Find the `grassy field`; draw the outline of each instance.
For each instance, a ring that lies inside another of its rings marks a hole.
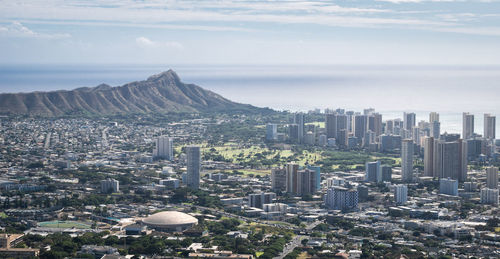
[[[90,229],[91,227],[92,226],[83,222],[71,221],[49,221],[47,222],[40,222],[39,225],[40,227],[57,228],[67,228],[86,229]]]
[[[259,257],[264,254],[264,252],[260,251],[255,253],[257,258],[258,257]]]
[[[0,218],[3,219],[7,218],[8,217],[4,212],[0,212]]]

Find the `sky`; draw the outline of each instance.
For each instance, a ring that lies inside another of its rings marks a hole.
[[[5,65],[16,64],[252,64],[410,64],[486,65],[500,64],[500,0],[373,0],[313,1],[254,1],[210,0],[196,1],[184,0],[145,1],[124,0],[118,1],[76,0],[0,0],[0,63]]]

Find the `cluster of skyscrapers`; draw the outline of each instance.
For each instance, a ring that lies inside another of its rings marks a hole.
[[[319,167],[308,166],[308,167],[301,170],[298,164],[294,163],[287,163],[284,168],[274,168],[271,173],[272,189],[275,191],[280,191],[289,193],[293,195],[299,196],[312,195],[316,193],[320,188],[321,176]]]

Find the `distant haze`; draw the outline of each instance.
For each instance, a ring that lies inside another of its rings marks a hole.
[[[95,86],[101,83],[106,83],[114,86],[133,81],[142,80],[153,74],[173,68],[185,83],[193,83],[222,95],[231,100],[263,107],[268,107],[280,110],[304,111],[316,108],[344,108],[360,111],[364,108],[372,107],[385,114],[384,119],[402,117],[402,111],[415,111],[418,119],[428,120],[428,111],[437,111],[442,114],[443,130],[454,132],[461,132],[461,113],[465,111],[475,113],[476,117],[476,132],[482,134],[482,121],[483,113],[490,113],[500,115],[500,106],[498,102],[500,98],[500,66],[494,66],[360,66],[295,66],[240,66],[236,65],[218,66],[197,65],[101,66],[18,66],[0,67],[0,92],[20,92],[71,89],[83,86]]]

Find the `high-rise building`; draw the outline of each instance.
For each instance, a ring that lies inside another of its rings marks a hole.
[[[499,189],[494,189],[484,188],[482,189],[481,190],[480,197],[481,203],[486,204],[498,205],[499,203]]]
[[[157,138],[155,142],[155,148],[153,151],[153,157],[159,159],[173,160],[173,138],[169,137],[162,136],[158,138]]]
[[[375,133],[376,138],[382,134],[382,115],[378,113],[372,113],[372,114],[368,116],[368,129]]]
[[[416,114],[414,113],[406,113],[405,111],[404,116],[404,124],[403,128],[406,130],[411,132],[412,128],[415,127],[416,123]]]
[[[292,142],[299,142],[299,128],[297,124],[289,124],[288,129],[289,133],[289,137]]]
[[[107,178],[109,179],[103,180],[101,182],[101,193],[114,193],[119,192],[119,181],[116,181],[118,180]]]
[[[326,130],[327,138],[337,138],[337,115],[333,113],[329,114],[326,114],[326,118],[325,125]]]
[[[498,178],[499,180],[498,171],[498,167],[488,167],[486,170],[487,176],[487,180],[486,187],[490,189],[498,189]]]
[[[401,156],[401,164],[402,180],[405,182],[409,182],[413,181],[413,163],[414,145],[412,140],[410,139],[404,139],[403,141],[402,139]]]
[[[496,116],[494,116],[490,114],[484,114],[484,138],[491,140],[495,139],[496,137]]]
[[[393,134],[394,132],[394,121],[392,120],[387,120],[385,126],[385,133],[386,135]]]
[[[430,124],[430,136],[434,138],[435,139],[439,139],[440,137],[440,123],[439,121],[435,121],[431,123]]]
[[[193,189],[198,189],[199,187],[200,177],[201,159],[200,152],[200,148],[201,147],[192,145],[193,146],[187,146],[185,149],[187,157],[187,186]]]
[[[304,133],[304,114],[302,113],[295,113],[294,118],[294,124],[297,124],[298,126],[298,141],[299,143],[303,143]]]
[[[424,176],[433,177],[437,177],[434,173],[434,141],[435,143],[434,137],[426,137],[424,140]]]
[[[468,139],[472,137],[474,133],[474,115],[467,112],[464,112],[463,115],[463,124],[462,137],[464,140]]]
[[[299,184],[298,175],[299,165],[294,163],[289,163],[285,166],[286,170],[286,192],[291,193],[298,193],[299,188]]]
[[[439,122],[439,113],[435,112],[431,112],[429,115],[429,123],[431,123],[431,124],[436,121]]]
[[[325,205],[330,209],[340,210],[344,212],[353,211],[358,211],[358,191],[355,189],[350,189],[343,187],[335,186],[328,189],[325,195]]]
[[[382,176],[382,182],[391,182],[392,180],[392,167],[390,166],[384,165],[386,166],[381,166]]]
[[[449,142],[438,140],[434,142],[434,158],[433,164],[434,175],[440,178],[449,178],[457,180],[461,182],[465,181],[467,177],[467,151],[466,142],[462,141],[462,139],[458,139],[457,141]]]
[[[373,162],[366,162],[365,171],[365,180],[369,182],[382,182],[382,173],[380,163],[380,161],[375,161]]]
[[[439,193],[442,194],[450,195],[454,196],[458,196],[458,180],[453,179],[449,178],[443,178],[439,180]]]
[[[399,205],[403,205],[407,202],[408,198],[408,190],[407,185],[403,184],[396,184],[398,185],[394,185],[394,195],[395,203]]]
[[[337,140],[342,139],[340,136],[342,130],[346,130],[347,134],[346,136],[348,136],[348,116],[344,114],[337,114],[336,116],[337,120],[337,124],[336,126],[337,130],[336,137]],[[337,145],[340,145],[341,143],[342,142],[337,142]],[[341,144],[344,145],[346,144]]]
[[[271,174],[272,190],[275,191],[286,191],[287,179],[287,170],[284,168],[275,168],[271,170]]]
[[[312,170],[315,172],[315,176],[314,178],[315,182],[314,184],[316,191],[319,191],[321,188],[321,167],[317,166],[313,166],[309,165],[308,164],[307,169]]]
[[[276,199],[276,194],[271,192],[266,192],[268,193],[263,192],[261,193],[259,193],[249,194],[248,198],[249,202],[249,207],[260,208],[262,209],[264,204],[269,204],[274,202],[272,201]]]
[[[277,125],[275,124],[268,123],[266,126],[266,140],[270,141],[272,140],[276,140],[277,138]]]
[[[336,139],[336,142],[339,147],[346,147],[347,145],[348,138],[349,136],[348,131],[347,129],[343,129],[339,131],[338,136]]]
[[[354,124],[353,128],[354,132],[354,135],[357,139],[358,140],[358,144],[361,144],[367,130],[367,116],[363,115],[355,115],[354,118]]]

